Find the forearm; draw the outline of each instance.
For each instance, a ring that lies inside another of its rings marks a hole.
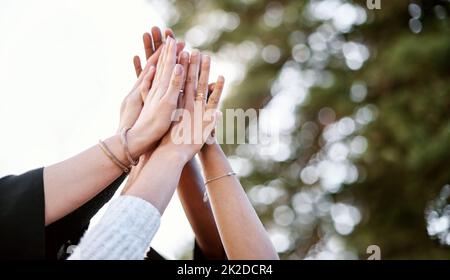
[[[224,248],[229,259],[278,259],[278,256],[270,240],[266,231],[247,197],[247,196],[240,183],[234,176],[229,176],[210,182],[207,186],[210,201],[214,216]],[[232,170],[226,157],[218,144],[204,146],[200,156],[206,178],[212,178],[223,175]]]
[[[208,259],[221,259],[225,258],[224,250],[214,219],[209,202],[204,202],[203,198],[205,190],[204,183],[199,167],[195,159],[192,159],[184,166],[178,188],[178,193],[185,212],[194,232],[197,243],[202,251]]]
[[[149,202],[157,208],[160,212],[162,214],[167,206],[174,192],[179,181],[182,169],[187,162],[186,158],[175,151],[168,148],[162,147],[155,150],[149,160],[144,166],[135,181],[125,193],[125,194],[139,197]]]
[[[157,209],[147,202],[139,198],[131,196],[121,196],[112,201],[105,214],[95,226],[86,233],[72,255],[68,258],[71,260],[98,260],[111,259],[134,260],[143,259],[148,248],[159,226],[160,220],[160,215]]]
[[[124,172],[118,167],[106,156],[98,145],[96,145],[73,157],[59,163],[44,168],[45,215],[46,225],[51,223],[66,215],[82,205],[97,194]],[[125,162],[125,156],[122,151],[119,136],[114,136],[104,141],[110,149],[121,161]]]

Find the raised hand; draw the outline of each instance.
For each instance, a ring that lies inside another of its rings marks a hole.
[[[141,95],[144,99],[144,105],[140,114],[136,122],[129,132],[130,142],[131,149],[134,143],[136,147],[142,147],[142,143],[146,143],[146,149],[149,149],[152,145],[157,143],[170,127],[172,120],[172,115],[177,107],[178,99],[181,87],[184,82],[183,67],[175,62],[177,62],[176,52],[177,50],[175,39],[168,37],[161,52],[157,65],[158,65],[152,85],[147,87],[142,87],[141,91]],[[151,77],[151,70],[144,75],[145,85],[151,85],[148,81]],[[144,151],[134,151],[139,155]]]
[[[214,128],[220,114],[217,110],[218,105],[224,84],[224,78],[220,75],[208,100],[207,101],[208,87],[208,81],[210,69],[210,57],[206,55],[200,55],[196,50],[191,55],[184,95],[181,99],[181,103],[185,109],[181,111],[180,119],[174,123],[170,131],[162,140],[160,146],[168,146],[185,156],[189,160],[201,149]]]
[[[124,99],[122,102],[120,110],[120,118],[118,130],[119,131],[123,128],[129,128],[133,126],[138,118],[141,111],[143,107],[142,92],[148,92],[148,90],[151,86],[156,70],[155,66],[149,63],[148,63],[144,70],[141,69],[138,79],[130,92]],[[161,50],[153,54],[152,59],[158,59]]]
[[[148,91],[147,87],[151,86],[152,80],[149,80],[143,77],[145,76],[153,78],[161,51],[163,44],[163,38],[160,29],[157,27],[152,27],[151,33],[144,33],[143,37],[143,41],[146,59],[146,64],[143,70],[139,56],[134,56],[133,61],[136,74],[138,79],[130,93],[126,96],[122,102],[120,112],[120,120],[118,130],[119,131],[123,128],[129,128],[133,126],[137,119],[141,111],[144,104],[145,96],[147,95]],[[184,42],[177,42],[176,45],[178,56],[185,46]],[[164,33],[165,38],[170,37],[174,38],[173,32],[169,29],[166,29]]]
[[[151,30],[151,34],[147,32],[143,34],[143,42],[147,64],[156,65],[158,58],[153,55],[157,52],[163,43],[163,39],[161,31],[158,27],[154,26]],[[133,59],[134,68],[135,68],[136,75],[138,78],[142,71],[142,67],[140,57],[136,55]],[[177,41],[177,56],[184,49],[185,43],[181,41]],[[166,29],[164,32],[164,38],[170,37],[175,39],[172,29]]]
[[[141,61],[138,55],[134,56],[133,62],[136,74],[139,79],[143,71],[147,71],[151,65],[158,67],[157,63],[163,44],[163,38],[161,32],[161,30],[155,26],[151,28],[151,33],[143,33],[143,42],[147,63],[144,69],[142,70]],[[153,150],[154,149],[150,149],[140,156],[138,165],[132,168],[130,174],[123,192],[124,193],[135,180],[144,165],[149,159]],[[178,58],[178,63],[183,66],[183,75],[186,73],[189,61],[189,56],[187,52],[182,52],[185,45],[184,42],[176,42],[176,50]],[[141,104],[141,110],[148,93],[148,91],[139,91],[138,94],[133,94],[133,104],[137,103]],[[175,38],[171,29],[166,29],[164,33],[164,38]],[[184,82],[185,77],[183,76],[182,79]]]

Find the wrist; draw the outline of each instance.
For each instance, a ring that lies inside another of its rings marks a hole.
[[[216,141],[215,143],[209,144],[205,144],[202,148],[199,153],[199,157],[202,158],[208,155],[209,154],[223,153],[221,146]]]
[[[154,154],[159,154],[168,159],[171,163],[175,164],[179,164],[181,166],[185,166],[189,161],[192,157],[189,153],[184,150],[176,147],[180,145],[161,145],[155,150]]]
[[[128,131],[127,136],[128,144],[130,153],[132,157],[136,159],[138,158],[143,154],[152,148],[156,142],[152,137],[147,136],[143,133],[141,133],[138,129],[132,128]]]

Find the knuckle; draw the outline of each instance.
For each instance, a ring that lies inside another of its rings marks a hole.
[[[223,83],[220,83],[216,84],[215,88],[219,91],[222,91],[224,86],[224,84]]]
[[[209,99],[212,105],[217,105],[219,102],[219,98],[215,97],[210,97],[210,99]]]
[[[198,91],[202,92],[206,92],[207,86],[207,84],[203,82],[199,82],[198,87]]]
[[[179,88],[180,86],[181,88],[181,80],[179,79],[173,79],[171,83],[173,87]]]
[[[210,64],[209,63],[206,63],[202,64],[202,70],[205,71],[209,71],[210,69]]]
[[[195,80],[195,75],[191,73],[190,73],[187,78],[186,81],[191,83],[192,82],[196,81]]]

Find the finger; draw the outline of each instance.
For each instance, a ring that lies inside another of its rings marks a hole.
[[[163,64],[164,68],[161,75],[159,85],[161,90],[160,93],[160,97],[165,93],[169,85],[172,73],[174,69],[176,62],[176,48],[175,44],[176,44],[175,40],[168,36],[166,44],[168,45],[165,60]]]
[[[184,74],[183,80],[187,79],[186,78],[185,76],[186,76],[188,70],[189,62],[189,56],[187,52],[183,51],[184,52],[181,52],[179,56],[178,63],[179,64],[183,67],[183,76]],[[182,89],[184,89],[184,83],[182,86]]]
[[[215,83],[210,83],[208,86],[207,103],[209,102],[209,98],[214,90],[216,83],[214,82]],[[207,138],[214,142],[215,141],[214,136],[215,138],[215,130],[214,128],[211,132],[211,134],[209,138]]]
[[[166,28],[164,32],[164,36],[165,38],[170,37],[174,39],[175,39],[174,33],[173,33],[172,29],[168,28]]]
[[[188,100],[191,105],[193,101],[195,96],[195,90],[197,86],[199,68],[200,58],[200,54],[197,50],[193,50],[191,53],[190,62],[189,61],[188,71],[186,79],[186,82],[184,90],[184,94],[185,104],[188,105]]]
[[[176,52],[178,56],[183,50],[185,46],[185,42],[183,41],[178,41],[176,47]]]
[[[210,70],[210,57],[207,55],[202,55],[201,58],[200,74],[198,82],[197,92],[196,93],[196,98],[198,99],[202,99],[202,102],[203,100],[205,105],[206,103],[208,86],[208,82]]]
[[[166,41],[165,43],[161,43],[163,44],[164,48],[161,52],[160,58],[158,61],[158,66],[159,64],[158,71],[156,77],[157,80],[160,81],[163,75],[165,67],[166,67],[166,59],[168,55],[170,44],[168,44],[172,41],[166,39]],[[170,35],[169,37],[165,37],[167,38],[171,38]],[[172,68],[171,71],[173,70]],[[158,29],[159,31],[159,28]]]
[[[146,74],[143,79],[142,87],[140,92],[141,94],[142,101],[145,102],[146,99],[147,101],[148,94],[150,90],[153,81],[154,75],[155,77],[156,68],[153,66],[151,66],[149,70]]]
[[[189,64],[189,54],[186,52],[184,51],[180,53],[178,63],[179,64],[183,67],[183,76],[182,80],[185,81],[188,70]],[[185,83],[183,82],[180,90],[181,94],[180,95],[179,102],[179,106],[177,107],[184,108],[184,97],[183,99],[184,93]]]
[[[213,91],[216,83],[214,82],[215,83],[210,83],[208,86],[208,97]]]
[[[172,74],[170,80],[170,84],[168,89],[163,97],[163,98],[167,98],[171,103],[172,104],[176,105],[178,101],[178,97],[183,83],[184,83],[183,76],[183,66],[179,64],[176,64],[172,72]]]
[[[215,134],[215,129],[217,124],[220,120],[222,117],[222,113],[219,111],[209,111],[208,113],[207,111],[208,116],[206,116],[207,122],[203,124],[203,131],[202,135],[203,139],[203,143],[210,144],[214,143],[215,141],[213,133]]]
[[[139,56],[134,56],[133,61],[134,66],[137,78],[138,76],[139,78],[140,73],[142,72],[142,68],[140,58]]]
[[[143,41],[146,58],[147,61],[154,52],[152,42],[152,38],[150,34],[148,33],[144,33],[143,36]]]
[[[219,76],[216,83],[215,84],[214,89],[210,96],[208,100],[207,107],[208,111],[210,109],[214,109],[214,110],[218,108],[218,104],[219,104],[223,89],[225,80],[223,76]]]
[[[142,70],[139,74],[138,78],[133,88],[133,90],[141,86],[145,76],[149,70],[150,66],[148,63]],[[140,61],[139,62],[140,64]]]
[[[162,38],[161,31],[158,27],[154,26],[151,30],[153,42],[154,48],[154,50],[156,50],[161,46],[163,42],[162,43]]]
[[[182,52],[185,46],[185,42],[181,41],[178,41],[177,44],[177,50],[176,52],[177,56]],[[170,37],[174,39],[175,39],[175,36],[173,30],[169,28],[167,28],[166,30],[165,28],[164,34],[165,38]]]
[[[157,72],[155,78],[158,82],[159,81],[163,71],[164,67],[164,62],[167,50],[167,44],[163,44],[161,49],[157,64]]]
[[[158,48],[151,56],[147,61],[147,64],[154,65],[156,66],[158,62],[160,55],[161,57],[162,49],[164,48]]]

